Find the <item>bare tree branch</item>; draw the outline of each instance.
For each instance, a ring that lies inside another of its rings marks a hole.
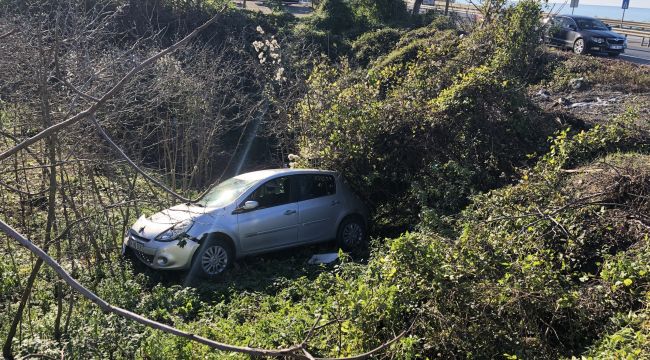
[[[118,93],[131,78],[148,66],[152,64],[162,57],[172,52],[185,45],[202,31],[215,22],[226,8],[223,8],[213,17],[205,23],[197,28],[181,40],[163,50],[148,58],[134,67],[125,75],[107,92],[92,105],[85,110],[63,121],[53,125],[43,130],[37,134],[25,140],[8,150],[0,154],[0,161],[15,154],[30,145],[50,135],[78,122],[88,116],[93,114],[117,93]]]
[[[18,32],[18,29],[14,29],[12,30],[7,33],[0,35],[0,40],[1,40],[10,36]]]
[[[143,170],[123,152],[121,148],[115,143],[105,131],[99,123],[96,118],[94,114],[90,114],[90,118],[99,132],[102,137],[118,152],[120,156],[124,158],[130,166],[134,168],[137,172],[141,174],[149,181],[153,183],[178,199],[185,202],[192,202],[192,200],[184,197],[176,192],[169,188],[161,182],[157,180],[149,175]]]
[[[97,98],[83,92],[76,87],[70,83],[65,79],[60,79],[56,78],[56,80],[60,81],[63,83],[77,94],[86,99],[91,101],[98,102],[101,100]]]
[[[349,357],[337,358],[316,358],[316,360],[362,360],[367,359],[373,355],[379,353],[383,351],[393,344],[399,340],[412,330],[412,328],[415,323],[415,320],[411,326],[392,339],[373,349],[365,353]]]

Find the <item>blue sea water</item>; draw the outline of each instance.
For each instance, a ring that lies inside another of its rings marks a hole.
[[[622,8],[618,6],[580,5],[574,9],[574,15],[581,15],[604,18],[615,19],[621,19],[623,12]],[[625,20],[630,21],[650,22],[650,8],[639,8],[631,7],[625,11]],[[545,11],[551,11],[554,13],[571,14],[572,10],[569,6],[570,1],[566,1],[568,2],[563,8],[561,3],[551,3],[550,1],[546,7]],[[470,3],[466,0],[456,0],[456,3],[463,4]],[[646,1],[650,2],[650,0],[631,0],[631,4],[634,5],[634,2]]]
[[[623,15],[623,11],[622,7],[590,5],[580,5],[574,9],[574,15],[581,15],[604,18],[615,19],[620,19]],[[631,7],[625,11],[625,15],[624,19],[627,21],[631,21],[650,22],[650,8],[635,8]],[[548,6],[549,12],[552,8],[553,13],[557,13],[560,10],[561,4],[549,4]],[[572,10],[567,4],[560,12],[562,14],[571,14]]]

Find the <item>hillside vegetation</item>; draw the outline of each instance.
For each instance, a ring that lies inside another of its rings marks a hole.
[[[108,303],[192,334],[228,344],[274,350],[300,345],[314,357],[348,357],[374,351],[365,357],[381,359],[477,358],[531,359],[633,359],[650,357],[650,68],[595,56],[576,56],[541,45],[540,2],[523,0],[508,8],[503,0],[483,0],[483,22],[432,15],[409,15],[402,1],[321,0],[312,16],[300,20],[280,10],[268,16],[235,8],[229,1],[0,1],[0,153],[89,107],[137,64],[178,41],[219,12],[218,18],[189,42],[128,78],[121,89],[91,116],[0,159],[0,218],[43,249],[77,280]],[[156,272],[120,254],[123,234],[141,214],[148,215],[200,194],[205,188],[238,172],[285,166],[338,169],[372,211],[370,244],[330,265],[307,265],[311,254],[338,250],[327,244],[242,259],[219,280],[209,282],[185,273]],[[0,250],[0,338],[5,358],[140,359],[247,359],[246,353],[223,351],[137,323],[100,308],[62,281],[57,273],[4,233]],[[137,171],[101,136],[101,128],[144,173]],[[293,351],[286,358],[309,358]]]

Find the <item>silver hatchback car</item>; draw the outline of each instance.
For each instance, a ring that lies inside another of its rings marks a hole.
[[[129,249],[145,264],[156,269],[189,269],[205,277],[216,277],[229,267],[236,258],[307,244],[336,240],[342,249],[351,249],[365,241],[368,215],[367,209],[348,187],[339,173],[331,171],[298,169],[273,169],[242,174],[227,180],[214,187],[198,202],[178,205],[148,217],[141,216],[127,233],[123,245],[123,254]]]

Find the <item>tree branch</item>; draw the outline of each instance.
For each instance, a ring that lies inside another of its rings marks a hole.
[[[0,40],[1,40],[10,36],[18,32],[18,29],[14,29],[12,30],[7,33],[0,35]]]
[[[57,80],[62,82],[63,83],[77,94],[86,99],[91,101],[98,102],[101,100],[97,98],[83,92],[79,89],[70,83],[65,79],[61,79],[55,78]]]
[[[8,150],[0,154],[0,161],[15,154],[21,150],[40,140],[73,124],[93,114],[99,109],[118,92],[119,92],[130,79],[146,67],[152,64],[162,57],[172,52],[185,45],[202,31],[215,22],[224,10],[225,6],[213,17],[205,23],[197,28],[181,40],[167,48],[148,58],[134,67],[124,76],[107,92],[92,105],[85,110],[63,121],[53,125],[43,130],[37,134],[25,140]]]
[[[365,353],[349,357],[337,358],[314,358],[317,360],[363,360],[368,358],[377,353],[381,352],[386,349],[391,345],[399,340],[412,330],[415,323],[414,321],[409,328],[405,330],[398,335],[392,339],[373,349]]]
[[[93,113],[89,116],[91,120],[101,135],[121,157],[125,159],[127,163],[148,180],[176,198],[184,202],[192,202],[192,200],[185,197],[177,193],[159,181],[149,175],[143,170],[133,161],[124,152],[110,137],[99,123]]]

